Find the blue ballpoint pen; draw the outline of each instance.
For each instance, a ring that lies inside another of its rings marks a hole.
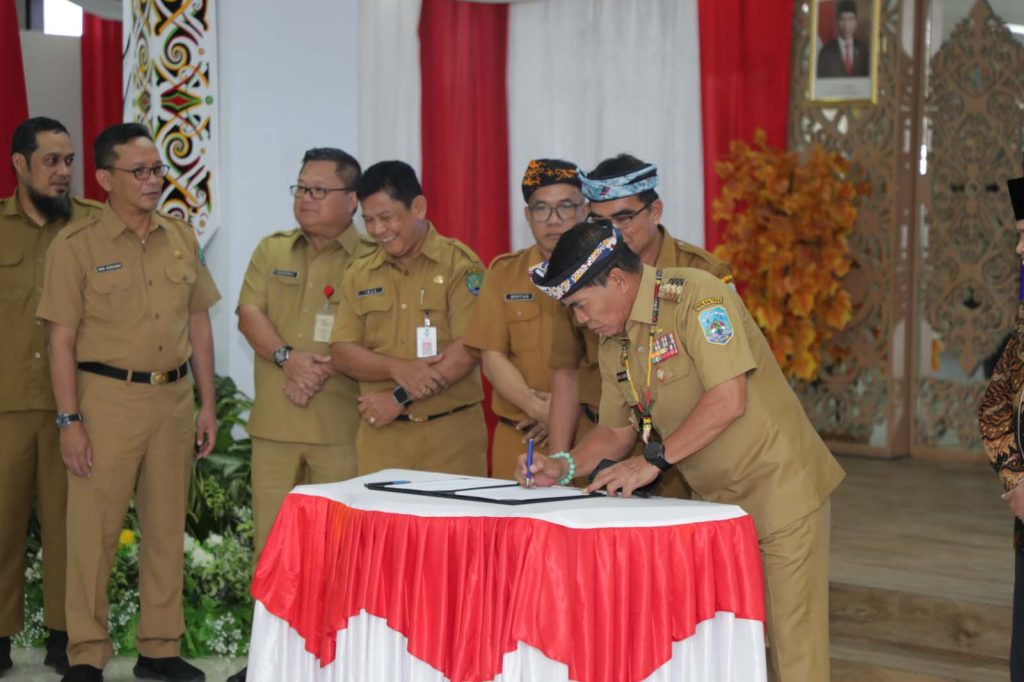
[[[526,476],[525,478],[527,487],[533,487],[533,477],[531,469],[533,463],[534,449],[534,439],[530,438],[528,441],[528,447],[526,463]]]

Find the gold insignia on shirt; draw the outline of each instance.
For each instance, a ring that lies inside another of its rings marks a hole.
[[[722,304],[725,300],[721,297],[710,297],[699,300],[694,307],[694,311],[699,311],[709,306],[717,304]]]
[[[440,274],[434,276],[433,281],[436,284],[444,284],[444,276]]]
[[[659,382],[663,382],[665,378],[665,373],[663,369],[660,368],[656,370],[656,377]]]
[[[685,280],[680,278],[670,278],[660,286],[659,294],[659,298],[665,300],[678,303],[681,299]]]

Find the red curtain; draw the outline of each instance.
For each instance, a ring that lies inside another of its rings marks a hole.
[[[467,243],[486,264],[509,249],[508,148],[506,73],[507,69],[507,6],[443,0],[423,0],[419,25],[422,100],[421,105],[422,183],[428,203],[428,214],[441,233]],[[490,434],[497,419],[488,407],[484,408]],[[490,405],[491,388],[485,380],[485,406]]]
[[[122,47],[121,22],[104,19],[84,12],[83,17],[83,32],[81,41],[83,150],[84,184],[85,197],[101,201],[106,199],[106,194],[95,179],[92,143],[97,135],[106,127],[122,121]]]
[[[423,0],[419,26],[422,93],[421,128],[423,168],[422,181],[431,219],[446,236],[454,237],[470,245],[486,265],[495,256],[509,250],[507,87],[507,6],[443,0]]]
[[[15,0],[0,0],[0,160],[0,198],[13,194],[17,184],[9,153],[13,132],[16,126],[28,117],[28,107],[20,40],[19,28]]]
[[[791,45],[794,4],[791,0],[699,0],[699,20],[705,197],[705,247],[712,250],[719,241],[721,227],[712,218],[712,202],[719,195],[720,183],[714,166],[727,152],[730,141],[739,138],[750,140],[758,127],[765,129],[769,144],[780,147],[786,146]]]

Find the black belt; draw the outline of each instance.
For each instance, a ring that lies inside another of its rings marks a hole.
[[[160,385],[176,382],[188,375],[188,364],[184,363],[179,368],[167,371],[145,372],[139,372],[121,369],[97,362],[80,362],[76,365],[80,370],[124,381],[143,384]]]
[[[445,412],[422,417],[406,414],[401,414],[396,417],[396,420],[417,423],[422,423],[430,421],[450,415],[470,408],[476,405],[478,403],[473,403],[460,406]]]
[[[509,418],[501,416],[499,419],[500,422],[515,429],[517,429],[518,422]]]
[[[590,421],[595,424],[597,424],[599,419],[599,415],[591,409],[589,405],[585,404],[581,404],[581,406],[583,413],[587,418]]]

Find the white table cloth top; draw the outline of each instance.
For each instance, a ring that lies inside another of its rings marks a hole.
[[[497,485],[513,481],[398,469],[388,469],[338,483],[297,486],[291,493],[327,498],[355,509],[425,517],[480,517],[527,518],[578,529],[635,527],[658,527],[727,520],[745,516],[745,512],[738,506],[667,498],[632,498],[612,497],[586,498],[519,505],[508,505],[372,490],[365,487],[366,483],[393,481],[424,482],[455,478],[466,479],[465,487],[476,485]]]

